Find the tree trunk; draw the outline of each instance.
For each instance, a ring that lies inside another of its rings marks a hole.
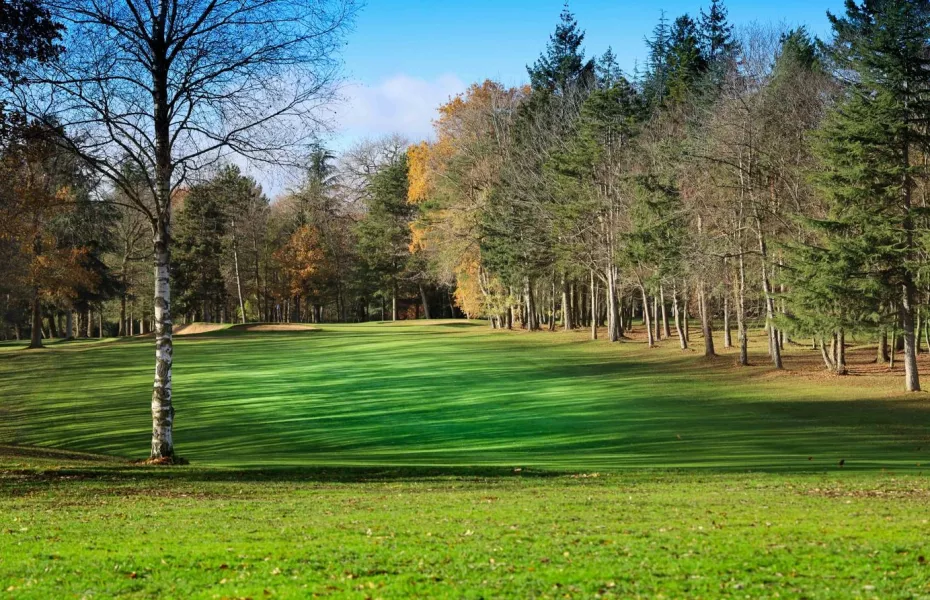
[[[831,372],[835,372],[835,364],[830,354],[827,350],[825,340],[821,337],[819,345],[822,357],[824,361],[827,370]]]
[[[86,337],[88,338],[92,337],[92,323],[93,321],[92,316],[92,312],[89,307],[86,312]],[[70,310],[69,313],[70,315]]]
[[[690,299],[687,286],[686,285],[684,292],[681,305],[682,317],[682,322],[684,337],[687,343],[690,343],[690,303]]]
[[[562,279],[562,323],[564,331],[571,331],[574,327],[572,309],[570,301],[569,286],[564,277]]]
[[[759,246],[761,257],[761,269],[763,289],[766,307],[766,328],[768,332],[769,340],[769,351],[773,364],[776,369],[783,369],[781,354],[781,349],[778,337],[778,332],[774,324],[775,310],[774,298],[768,274],[767,261],[767,251],[765,241],[760,229],[758,235]]]
[[[901,319],[903,332],[904,346],[905,384],[906,391],[911,392],[920,391],[919,375],[918,371],[915,338],[914,311],[914,300],[915,292],[913,284],[908,280],[902,287]]]
[[[431,318],[428,300],[425,288],[422,284],[419,284],[419,290],[423,309],[424,319],[430,320]]]
[[[662,325],[663,335],[663,339],[667,339],[671,337],[670,327],[669,323],[667,307],[664,295],[664,287],[660,285],[660,301]]]
[[[877,346],[876,363],[879,364],[887,364],[889,360],[888,334],[887,329],[883,327],[881,330]]]
[[[47,319],[49,326],[50,338],[60,338],[55,321],[55,318],[53,314],[49,313]]]
[[[591,289],[590,293],[591,317],[590,321],[591,331],[591,340],[597,340],[598,335],[597,328],[598,327],[597,318],[598,309],[597,302],[597,295],[598,295],[596,279],[594,270],[592,269],[590,273],[590,279]]]
[[[539,329],[539,323],[537,319],[535,300],[532,283],[527,276],[524,280],[526,304],[525,310],[526,314],[525,326],[528,331],[534,331]]]
[[[240,320],[241,323],[246,323],[246,317],[242,292],[238,255],[237,244],[234,243],[233,253],[234,263],[234,272],[236,284],[238,300],[239,304]]]
[[[154,302],[156,357],[156,365],[151,409],[153,422],[151,453],[150,459],[169,459],[174,456],[173,437],[173,424],[174,414],[172,390],[173,337],[170,304],[170,279],[169,274],[170,256],[168,223],[159,223],[155,239],[155,285]]]
[[[398,294],[397,288],[398,286],[395,280],[392,284],[392,321],[395,322],[397,321],[399,316],[398,305],[397,292]]]
[[[652,304],[652,315],[651,315],[654,334],[654,341],[657,343],[661,338],[661,328],[660,317],[659,300],[658,296],[654,296]]]
[[[42,321],[40,295],[38,288],[34,288],[32,302],[32,317],[31,338],[29,348],[34,349],[42,348]]]
[[[617,298],[616,275],[614,269],[611,265],[606,271],[607,279],[607,302],[608,326],[608,338],[610,342],[618,342],[624,333],[620,324],[620,318],[618,313]]]
[[[681,349],[685,351],[688,347],[688,342],[682,326],[682,319],[681,308],[678,299],[677,282],[673,292],[673,310],[676,332],[678,336]]]
[[[556,300],[556,285],[554,279],[551,281],[550,292],[550,317],[548,321],[548,331],[554,331],[556,326],[557,298]],[[563,307],[563,314],[564,312],[564,305]]]
[[[727,290],[724,296],[723,313],[723,322],[724,344],[725,348],[732,348],[732,339],[730,319],[729,290]]]
[[[74,324],[73,319],[73,310],[67,310],[66,313],[65,334],[64,339],[69,340],[73,339]]]
[[[845,342],[845,331],[841,328],[837,334],[836,350],[835,357],[835,367],[837,375],[847,375],[848,371],[846,363]]]
[[[712,320],[704,282],[702,280],[699,285],[699,304],[703,337],[704,337],[705,356],[715,356],[715,351],[712,333]]]
[[[651,326],[650,317],[649,305],[644,286],[640,286],[643,304],[643,316],[644,324],[647,336],[647,347],[653,347],[654,345],[653,331]]]
[[[736,310],[739,345],[739,356],[738,363],[742,366],[748,366],[748,335],[746,321],[745,292],[746,287],[745,274],[745,260],[741,249],[738,264],[738,279],[737,302]]]

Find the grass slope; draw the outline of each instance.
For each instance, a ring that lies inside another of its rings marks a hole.
[[[729,356],[709,362],[669,346],[648,351],[642,344],[589,343],[583,334],[498,333],[461,324],[328,326],[314,332],[253,332],[229,330],[179,338],[176,348],[177,443],[189,467],[146,468],[113,457],[141,458],[147,446],[151,340],[70,342],[38,352],[0,345],[0,598],[274,598],[505,597],[576,598],[683,597],[930,598],[929,485],[922,466],[930,450],[925,396],[896,394],[900,381],[878,373],[846,378],[823,377],[806,365],[810,351],[791,348],[788,374],[775,374],[765,366],[735,369]]]
[[[687,467],[788,469],[820,469],[844,459],[849,467],[913,467],[930,459],[926,422],[930,414],[923,397],[894,396],[897,384],[865,377],[817,381],[807,377],[773,376],[767,366],[738,371],[727,357],[711,363],[671,347],[647,351],[642,344],[589,343],[584,335],[493,333],[480,326],[451,322],[428,326],[326,326],[322,331],[253,333],[233,330],[178,339],[175,351],[176,440],[180,453],[198,465],[489,465],[576,469]],[[149,397],[152,356],[151,339],[60,344],[39,353],[8,347],[0,351],[0,442],[144,458],[149,436]]]

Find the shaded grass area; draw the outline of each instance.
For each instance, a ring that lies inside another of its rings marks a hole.
[[[639,343],[589,343],[584,333],[534,334],[490,332],[485,327],[442,322],[429,325],[326,326],[312,333],[226,330],[176,340],[176,441],[191,466],[162,468],[134,465],[148,447],[151,340],[69,341],[38,352],[0,343],[0,598],[442,598],[655,598],[659,597],[930,598],[930,483],[924,473],[930,445],[926,396],[896,394],[898,379],[884,376],[824,377],[811,367],[808,349],[789,347],[786,375],[761,366],[738,370],[727,356],[708,361],[669,345],[650,350]],[[761,339],[754,338],[753,361],[762,366]]]
[[[322,331],[258,333],[231,330],[177,339],[175,354],[176,443],[181,454],[196,464],[236,466],[377,465],[494,466],[557,469],[690,468],[804,471],[836,467],[841,459],[849,468],[918,468],[930,458],[926,396],[897,396],[888,380],[773,376],[768,366],[734,369],[729,358],[707,361],[669,345],[652,351],[637,343],[614,345],[587,342],[585,334],[526,334],[488,331],[485,327],[438,323],[431,326],[398,325],[324,326]],[[152,351],[150,340],[60,343],[38,353],[5,345],[0,351],[0,443],[41,446],[143,459],[148,445]]]
[[[0,448],[0,598],[122,597],[197,598],[529,598],[781,597],[786,598],[917,598],[930,596],[930,546],[927,542],[929,490],[925,476],[853,471],[802,474],[627,471],[623,473],[559,473],[461,467],[275,468],[245,471],[197,466],[171,468],[135,467],[94,457]]]

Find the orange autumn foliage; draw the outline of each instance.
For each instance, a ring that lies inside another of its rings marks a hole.
[[[290,294],[307,298],[318,298],[323,295],[326,287],[334,276],[333,267],[327,256],[322,244],[319,229],[310,225],[304,225],[297,229],[290,237],[285,245],[273,254],[285,274],[287,287]]]
[[[420,217],[411,224],[411,252],[419,252],[429,257],[430,262],[443,279],[456,283],[455,297],[459,307],[472,316],[495,314],[502,302],[500,285],[480,270],[480,221],[476,218],[487,201],[487,194],[499,176],[509,116],[527,94],[526,88],[508,88],[494,81],[487,80],[475,85],[438,108],[439,116],[434,123],[437,141],[417,143],[408,150],[409,180],[408,201],[421,207]]]

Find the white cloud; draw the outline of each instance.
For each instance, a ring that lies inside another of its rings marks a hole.
[[[359,82],[350,83],[342,90],[346,102],[336,110],[337,135],[343,143],[360,138],[373,137],[399,132],[413,140],[428,138],[432,132],[432,122],[436,117],[438,107],[465,90],[466,84],[457,77],[450,74],[440,76],[432,81],[403,74],[397,74],[372,85],[366,85]]]

